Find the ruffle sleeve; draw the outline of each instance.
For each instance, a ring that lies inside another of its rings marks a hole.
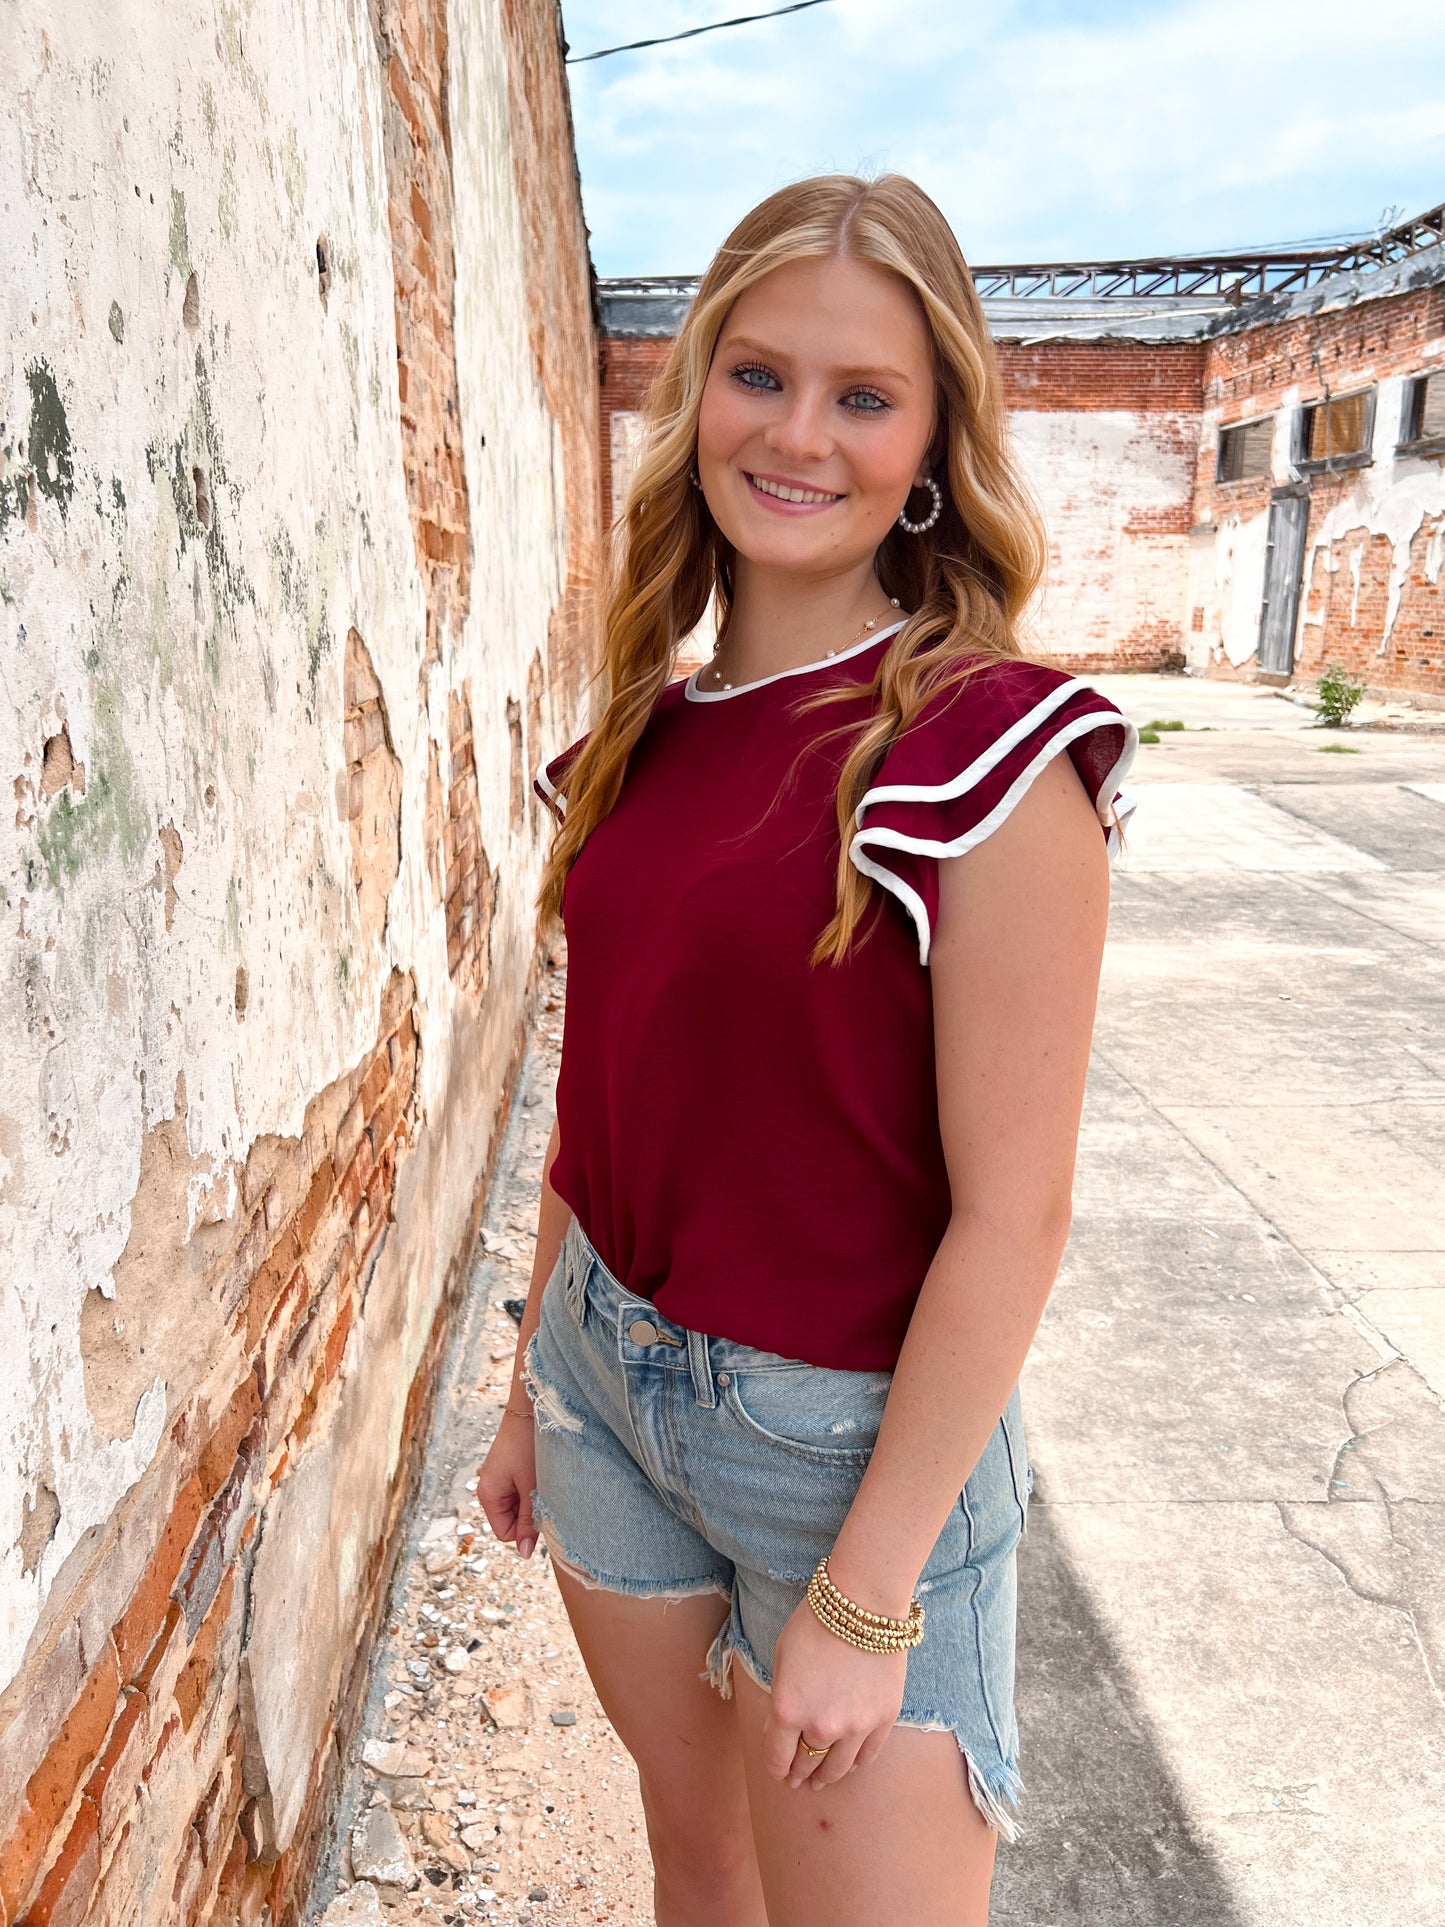
[[[563,820],[566,805],[565,788],[566,774],[589,737],[589,731],[552,758],[540,764],[533,780],[533,790],[558,822]]]
[[[1118,827],[1134,805],[1119,787],[1139,744],[1137,728],[1113,703],[1082,681],[1045,666],[1008,659],[977,672],[961,687],[940,692],[892,745],[858,807],[848,853],[854,866],[898,898],[916,926],[921,964],[927,964],[938,903],[938,858],[959,855],[981,843],[1007,818],[1041,770],[1059,753],[1069,755],[1094,803],[1111,858],[1119,849]]]

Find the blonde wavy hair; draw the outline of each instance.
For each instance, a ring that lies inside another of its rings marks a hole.
[[[856,809],[885,753],[929,699],[999,657],[1021,657],[1017,621],[1041,579],[1046,550],[1039,512],[1013,467],[996,356],[964,256],[941,210],[911,179],[887,173],[873,180],[832,174],[802,180],[773,193],[740,221],[712,260],[646,403],[642,451],[619,527],[606,617],[602,712],[562,782],[566,813],[551,845],[536,903],[545,925],[559,919],[566,876],[587,838],[618,800],[631,752],[673,672],[679,647],[715,597],[721,635],[731,614],[731,551],[691,481],[703,389],[725,317],[739,296],[776,267],[804,258],[844,255],[891,272],[915,292],[929,329],[937,385],[936,426],[927,464],[943,489],[943,510],[931,531],[913,537],[895,526],[878,549],[874,567],[884,591],[912,613],[883,652],[870,691],[875,704],[870,721],[822,733],[853,735],[837,785],[836,912],[815,943],[811,963],[843,962],[877,885],[854,867],[847,854]],[[858,697],[856,681],[805,696],[805,708]]]

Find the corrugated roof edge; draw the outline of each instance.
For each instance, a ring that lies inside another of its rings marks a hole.
[[[1445,283],[1445,244],[1436,244],[1382,266],[1371,264],[1330,274],[1305,291],[1257,296],[1236,305],[1218,298],[1189,303],[1191,298],[995,297],[982,303],[995,339],[1028,345],[1057,339],[1173,342],[1208,339],[1300,317],[1323,314]],[[603,335],[610,339],[669,339],[677,335],[697,284],[686,277],[674,277],[649,287],[635,281],[599,282]]]

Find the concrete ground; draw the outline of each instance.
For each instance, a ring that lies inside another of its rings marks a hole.
[[[993,1927],[1445,1927],[1445,734],[1391,730],[1319,731],[1306,711],[1270,692],[1174,677],[1101,679],[1135,719],[1185,722],[1142,750],[1130,786],[1138,797],[1116,893],[1069,1251],[1024,1380],[1036,1490],[1022,1554],[1018,1704],[1028,1799],[1023,1843],[1000,1850]],[[581,1671],[545,1560],[523,1564],[489,1540],[467,1488],[505,1391],[512,1331],[499,1300],[523,1291],[556,1066],[558,1012],[542,1015],[501,1159],[468,1319],[452,1358],[413,1543],[376,1677],[342,1820],[316,1899],[333,1927],[363,1921],[650,1922],[649,1881],[634,1779]],[[356,1841],[375,1877],[352,1882],[351,1824],[374,1810]]]
[[[1019,1707],[1031,1804],[1026,1842],[999,1857],[995,1927],[1440,1927],[1445,1918],[1445,757],[1439,734],[1317,729],[1310,714],[1266,691],[1168,677],[1099,679],[1136,721],[1184,721],[1141,752],[1130,785],[1139,798],[1116,891],[1070,1248],[1024,1381],[1037,1496],[1023,1550]]]

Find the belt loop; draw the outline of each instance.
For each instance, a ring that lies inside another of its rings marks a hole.
[[[693,1328],[688,1328],[687,1335],[688,1356],[697,1402],[706,1407],[715,1407],[718,1401],[712,1374],[707,1335]]]
[[[561,1254],[565,1300],[578,1324],[584,1322],[586,1285],[590,1266],[590,1257],[585,1248],[579,1221],[574,1214],[569,1221],[564,1237]]]

